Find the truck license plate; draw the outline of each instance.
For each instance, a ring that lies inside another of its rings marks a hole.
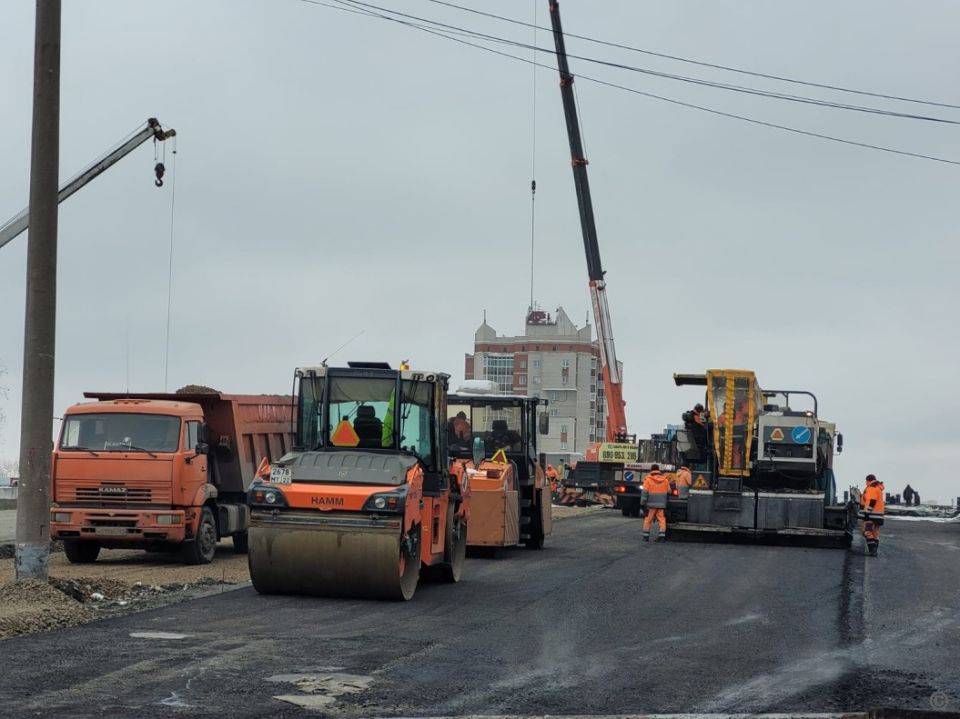
[[[284,484],[288,485],[292,483],[292,469],[288,467],[275,466],[271,468],[270,483],[275,484]]]
[[[95,532],[96,535],[119,536],[124,536],[128,533],[126,528],[122,527],[96,527]]]

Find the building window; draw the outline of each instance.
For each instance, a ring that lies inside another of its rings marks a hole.
[[[569,358],[565,358],[561,360],[561,368],[564,369],[569,369],[570,367],[570,360]]]
[[[525,375],[520,375],[518,379],[518,384],[524,387],[527,383],[527,376]]]
[[[595,410],[596,402],[593,400],[591,400],[590,403],[590,407],[591,411]]]
[[[538,385],[540,384],[540,380],[541,381],[539,376],[534,376],[532,382],[533,384]]]
[[[558,392],[554,390],[550,390],[548,393],[548,397],[549,401],[554,402],[558,401]]]
[[[553,352],[557,352],[558,349],[557,346],[553,346],[552,350]]]
[[[590,394],[592,395],[596,393],[596,386],[597,385],[593,384],[591,385],[590,386]]]
[[[565,445],[568,440],[568,425],[562,424],[560,427],[560,439],[561,445]]]
[[[525,369],[527,368],[527,364],[526,360],[521,360],[520,363],[520,369]]]
[[[569,448],[567,442],[560,442],[560,449],[563,450],[568,450]]]
[[[483,370],[484,374],[483,378],[496,382],[500,391],[504,393],[510,393],[513,386],[513,355],[507,355],[485,354],[483,358]]]
[[[533,369],[537,369],[541,368],[541,360],[539,359],[533,359],[531,362],[531,366]]]
[[[556,409],[550,409],[548,414],[552,417],[554,417],[558,416],[558,410]]]

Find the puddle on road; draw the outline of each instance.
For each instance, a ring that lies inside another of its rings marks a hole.
[[[158,631],[141,631],[139,632],[132,632],[128,635],[132,638],[160,640],[181,640],[193,636],[189,634]]]
[[[316,672],[312,673],[295,673],[274,675],[265,679],[270,682],[291,684],[303,694],[275,695],[274,699],[306,708],[319,708],[328,706],[336,702],[339,697],[364,691],[373,681],[373,677],[337,672]]]

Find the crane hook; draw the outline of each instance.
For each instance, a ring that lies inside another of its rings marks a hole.
[[[157,162],[155,166],[155,172],[156,178],[155,183],[156,187],[162,187],[164,183],[162,178],[165,172],[165,165],[161,162]]]

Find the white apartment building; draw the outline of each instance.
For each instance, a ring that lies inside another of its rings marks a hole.
[[[516,336],[499,335],[485,320],[475,333],[474,352],[465,356],[465,378],[470,379],[485,379],[495,381],[506,394],[538,396],[548,401],[546,409],[550,416],[550,434],[540,439],[540,451],[548,455],[548,461],[555,462],[561,459],[576,461],[591,442],[604,440],[606,416],[598,347],[592,336],[592,329],[589,322],[579,329],[561,307],[552,315],[534,306],[527,311],[524,334]]]

